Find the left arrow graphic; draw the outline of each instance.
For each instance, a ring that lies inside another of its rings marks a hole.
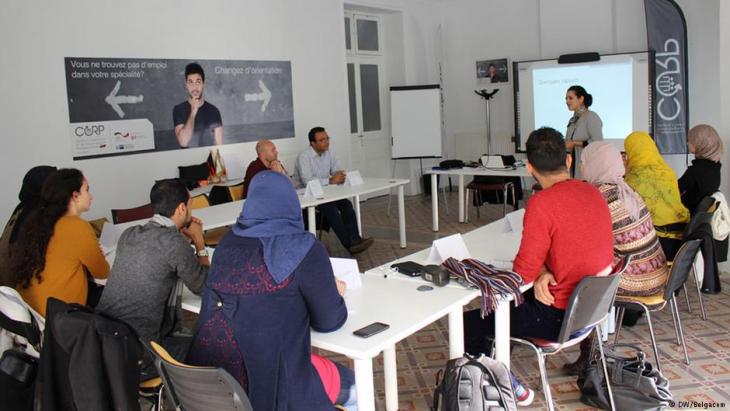
[[[117,95],[121,86],[121,81],[117,81],[116,85],[110,93],[105,99],[105,102],[111,106],[114,111],[118,114],[120,118],[124,118],[126,113],[121,109],[120,104],[133,104],[142,103],[144,95],[132,96]]]

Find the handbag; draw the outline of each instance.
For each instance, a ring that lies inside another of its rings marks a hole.
[[[615,406],[616,410],[662,410],[669,406],[673,399],[667,378],[647,361],[645,353],[637,346],[630,344],[615,344],[604,347],[605,359]],[[606,384],[601,365],[594,359],[580,372],[577,383],[581,393],[580,401],[585,404],[602,409],[610,409]],[[628,348],[634,352],[625,356],[616,352],[616,348]]]

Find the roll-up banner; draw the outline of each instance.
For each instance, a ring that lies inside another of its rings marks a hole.
[[[654,139],[661,153],[668,154],[683,154],[687,152],[687,137],[689,116],[688,85],[687,31],[685,18],[679,6],[672,0],[644,0],[646,20],[648,48],[655,51],[655,100],[653,117],[654,131]]]

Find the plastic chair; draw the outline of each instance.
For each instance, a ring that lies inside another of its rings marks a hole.
[[[243,199],[243,191],[244,187],[243,183],[231,186],[227,186],[229,194],[232,201],[238,201]]]
[[[144,205],[132,208],[126,209],[112,209],[111,211],[113,222],[114,224],[118,224],[133,221],[139,220],[147,218],[151,218],[154,214],[154,210],[151,204],[149,203]]]
[[[191,198],[191,206],[190,204],[191,209],[196,209],[205,208],[210,206],[209,200],[205,194],[201,194]]]
[[[223,411],[227,410],[244,411],[253,411],[252,407],[246,393],[239,383],[227,372],[221,368],[192,366],[181,363],[176,360],[160,345],[153,341],[150,342],[151,350],[155,358],[155,364],[164,383],[165,390],[177,410],[194,411],[203,411],[212,410]]]
[[[676,291],[683,287],[689,276],[695,257],[699,250],[701,240],[691,240],[682,244],[675,257],[664,291],[650,296],[625,296],[617,295],[615,304],[618,309],[617,327],[614,338],[614,343],[618,342],[623,317],[626,307],[638,306],[646,313],[657,369],[661,371],[661,365],[650,313],[662,310],[669,301],[677,339],[677,344],[683,347],[686,365],[690,364],[675,295]]]
[[[608,317],[614,302],[620,279],[620,274],[605,276],[592,276],[584,277],[574,290],[570,298],[557,341],[551,341],[535,338],[510,338],[514,342],[521,343],[533,349],[537,356],[545,400],[550,411],[554,410],[545,362],[545,356],[557,354],[565,348],[578,344],[594,332],[596,336],[594,340],[598,344],[604,375],[608,390],[611,409],[614,410],[614,402],[605,360],[601,335],[601,325]]]

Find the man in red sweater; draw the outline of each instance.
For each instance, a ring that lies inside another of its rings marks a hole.
[[[569,174],[572,158],[566,152],[565,142],[560,132],[550,128],[541,128],[531,133],[526,144],[527,170],[544,189],[529,198],[525,212],[521,244],[512,269],[521,276],[525,284],[534,283],[533,290],[526,292],[524,303],[512,309],[510,319],[511,335],[517,337],[534,337],[549,340],[557,340],[570,295],[584,276],[610,274],[613,258],[613,242],[611,217],[606,203],[599,191],[593,186],[583,181],[571,179]],[[481,319],[479,309],[465,313],[465,351],[475,354],[481,352],[489,354],[491,348],[490,337],[494,335],[494,322],[492,318]]]
[[[261,171],[268,170],[276,171],[288,176],[288,173],[281,162],[278,159],[278,151],[274,143],[269,140],[261,140],[257,142],[256,147],[257,158],[248,165],[244,180],[243,198],[246,198],[249,186],[253,177]]]

